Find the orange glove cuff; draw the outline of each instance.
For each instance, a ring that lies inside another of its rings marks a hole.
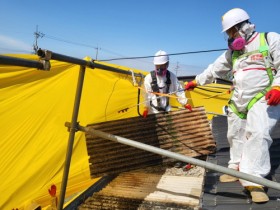
[[[196,80],[192,80],[191,82],[196,86],[197,86],[197,84]],[[185,82],[184,85],[186,85],[190,82]]]
[[[272,87],[272,89],[279,90],[280,92],[280,86],[276,86]]]

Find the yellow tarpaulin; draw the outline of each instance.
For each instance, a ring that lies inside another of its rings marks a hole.
[[[66,121],[71,122],[80,66],[56,61],[51,61],[51,71],[44,71],[31,68],[0,65],[0,105],[1,119],[0,124],[1,130],[0,135],[0,166],[1,170],[0,177],[1,182],[0,193],[0,209],[23,209],[29,202],[35,202],[42,206],[50,205],[50,198],[48,190],[52,184],[56,184],[59,195],[60,185],[62,180],[64,164],[68,142],[69,133],[64,125]],[[83,126],[91,123],[137,116],[137,100],[138,88],[133,85],[131,76],[104,70],[87,68],[86,70],[78,118],[78,122]],[[84,132],[76,132],[67,188],[66,197],[86,188],[90,182],[95,182],[90,177]],[[20,58],[38,60],[36,55],[12,55]],[[138,70],[133,70],[137,73],[147,74]],[[117,67],[128,71],[127,68],[111,65]]]
[[[57,195],[59,195],[67,149],[69,134],[64,122],[71,122],[80,66],[51,60],[51,71],[44,71],[31,68],[12,66],[0,65],[0,110],[1,114],[0,129],[0,166],[1,170],[0,177],[1,182],[0,189],[0,209],[22,209],[33,204],[45,207],[51,204],[51,199],[48,190],[53,183],[57,186]],[[87,68],[84,81],[78,118],[79,124],[83,126],[94,123],[138,116],[137,103],[140,103],[140,114],[143,110],[143,98],[141,94],[138,102],[138,89],[143,93],[143,89],[133,86],[132,76],[99,69],[93,69]],[[72,197],[97,181],[90,178],[88,158],[84,133],[76,132],[66,192],[66,202]],[[213,104],[211,99],[206,98],[214,96],[202,93],[193,96],[197,99],[189,100],[190,105],[199,106],[206,104],[211,111],[221,112],[221,106],[217,100]],[[9,55],[20,58],[38,60],[37,55]],[[179,106],[175,98],[170,98],[170,105]],[[148,72],[132,69],[136,73],[148,74]],[[109,64],[113,66],[128,71],[128,68]],[[229,96],[221,96],[223,100]]]
[[[186,91],[186,96],[191,99],[190,102],[194,107],[200,106],[204,106],[206,111],[207,111],[208,119],[211,120],[214,116],[224,114],[223,111],[223,107],[227,105],[231,95],[229,92],[230,88],[230,85],[212,83],[204,86],[199,86],[192,91]]]

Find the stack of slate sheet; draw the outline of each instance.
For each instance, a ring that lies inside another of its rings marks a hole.
[[[192,112],[185,110],[174,111],[166,113],[150,114],[147,118],[139,117],[135,117],[93,124],[86,127],[126,138],[138,142],[190,157],[197,157],[206,155],[215,152],[216,146],[212,134],[211,128],[204,107],[195,107]],[[91,177],[95,178],[111,174],[116,174],[146,167],[159,165],[163,163],[173,162],[175,160],[153,153],[133,147],[108,140],[88,132],[86,135],[87,150],[90,157],[89,162]]]
[[[211,171],[207,171],[205,176],[203,194],[201,198],[201,209],[218,210],[228,210],[267,209],[280,209],[280,191],[269,188],[270,189],[266,189],[270,200],[269,202],[263,204],[259,204],[253,203],[250,196],[245,192],[243,187],[241,186],[240,182],[224,183],[219,182],[219,177],[222,173]],[[212,163],[227,167],[227,164],[229,160],[229,145],[227,139],[227,118],[224,116],[213,117],[212,126],[213,136],[216,142],[217,149],[215,154],[208,155],[207,161]],[[280,162],[280,125],[279,122],[273,132],[273,139],[274,141],[270,149],[271,161],[272,168],[270,174],[266,178],[273,181],[280,182],[280,170],[279,166]]]

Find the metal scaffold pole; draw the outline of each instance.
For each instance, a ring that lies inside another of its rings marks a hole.
[[[79,109],[82,92],[83,85],[85,72],[85,66],[80,66],[80,70],[79,75],[75,99],[72,117],[71,127],[70,125],[69,129],[69,137],[67,150],[65,162],[64,169],[63,177],[61,187],[60,194],[58,202],[58,210],[62,210],[63,208],[64,201],[67,184],[69,171],[70,167],[72,153],[75,135],[77,131],[76,126],[77,128],[77,122]]]
[[[84,132],[87,132],[93,135],[95,135],[103,138],[109,140],[130,146],[147,151],[164,156],[179,160],[179,161],[186,162],[208,169],[226,174],[233,176],[265,186],[278,190],[280,190],[280,184],[276,182],[271,181],[264,178],[257,177],[252,175],[241,172],[228,168],[218,165],[197,159],[183,155],[159,148],[145,144],[125,138],[118,136],[114,135],[91,128],[85,127],[78,125],[78,129]],[[66,127],[68,127],[71,125],[68,123],[66,123]]]
[[[49,70],[44,68],[44,63],[37,61],[30,60],[19,58],[8,56],[0,55],[0,65],[8,65],[19,66],[32,68],[36,68],[42,70]]]
[[[88,67],[92,69],[97,68],[103,70],[105,70],[118,73],[129,75],[131,75],[131,72],[110,66],[98,63],[95,63],[94,60],[88,61],[81,59],[76,58],[64,55],[59,54],[46,50],[39,49],[38,52],[37,52],[40,57],[45,59],[48,60],[53,59],[51,60],[56,60],[84,66]],[[134,73],[134,76],[143,78],[142,77],[144,76],[140,73]]]

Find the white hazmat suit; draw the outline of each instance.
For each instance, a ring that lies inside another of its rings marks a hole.
[[[272,106],[267,105],[265,97],[260,98],[247,113],[247,119],[240,119],[230,108],[228,116],[228,140],[230,144],[230,159],[228,167],[246,173],[260,177],[265,177],[270,171],[270,163],[269,148],[273,140],[270,135],[272,130],[280,118],[280,105]],[[218,57],[214,63],[209,65],[207,69],[202,73],[196,76],[196,81],[198,85],[204,85],[213,82],[215,78],[223,78],[231,70],[234,77],[233,81],[234,91],[231,99],[239,112],[245,111],[250,100],[258,93],[268,87],[270,81],[264,63],[262,54],[258,51],[260,46],[260,33],[254,32],[250,39],[246,43],[243,53],[249,53],[247,56],[239,57],[233,65],[232,58],[232,50],[228,50]],[[274,79],[271,86],[280,86],[280,35],[273,32],[267,33],[267,40],[269,48],[269,60],[271,64],[274,75]],[[260,185],[244,180],[240,180],[243,186],[258,186]],[[249,52],[255,52],[250,54]]]
[[[183,90],[182,86],[178,80],[175,74],[169,71],[170,75],[170,79],[171,83],[169,87],[169,91],[167,92],[167,85],[166,83],[167,79],[166,74],[162,76],[160,76],[156,74],[157,83],[159,88],[160,93],[169,93],[173,93],[178,97],[177,100],[183,106],[187,104],[187,99]],[[158,104],[157,95],[152,93],[153,92],[151,84],[152,80],[152,77],[150,72],[145,78],[144,80],[144,84],[146,92],[146,107],[149,107],[149,114],[152,113],[159,113],[159,111],[153,106],[162,108],[166,111],[170,111],[171,109],[170,105],[166,104],[169,99],[169,98],[165,96],[160,96],[160,104]],[[152,107],[150,103],[154,104],[153,105]]]

